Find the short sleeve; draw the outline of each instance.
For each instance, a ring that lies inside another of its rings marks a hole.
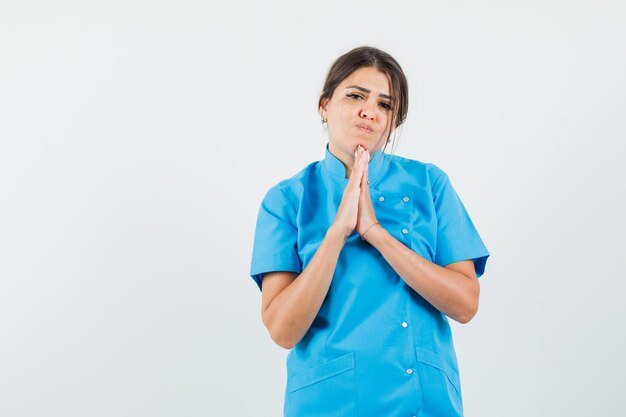
[[[262,273],[273,271],[290,271],[300,273],[302,269],[302,264],[297,251],[297,235],[296,210],[294,205],[286,196],[282,189],[275,186],[268,190],[262,201],[258,214],[255,231],[251,263],[250,275],[262,291]]]
[[[433,200],[437,217],[437,237],[435,263],[441,266],[464,260],[473,260],[477,277],[481,276],[484,272],[487,259],[490,255],[459,196],[446,173],[437,167],[432,165],[438,174],[432,184]]]

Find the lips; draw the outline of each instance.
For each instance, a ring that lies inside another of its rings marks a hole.
[[[363,123],[359,123],[359,124],[355,125],[362,130],[368,132],[373,132],[373,129],[369,126]]]

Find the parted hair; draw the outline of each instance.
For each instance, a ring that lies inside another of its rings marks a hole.
[[[392,107],[392,114],[391,125],[395,128],[388,131],[390,136],[391,131],[400,126],[406,119],[408,108],[408,83],[405,74],[397,61],[389,54],[379,49],[369,46],[361,46],[351,50],[337,58],[331,66],[326,77],[318,103],[318,112],[325,99],[331,99],[336,88],[340,83],[356,70],[365,67],[372,67],[386,74],[390,81],[391,85],[391,93],[395,98]],[[386,143],[390,140],[388,136]]]

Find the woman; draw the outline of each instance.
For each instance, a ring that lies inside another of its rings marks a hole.
[[[447,417],[463,415],[460,380],[448,317],[465,324],[477,313],[479,290],[478,278],[483,274],[489,254],[446,173],[433,164],[383,153],[392,132],[406,120],[409,87],[401,67],[389,54],[372,47],[358,47],[339,57],[331,66],[319,102],[319,112],[329,131],[324,159],[307,165],[302,171],[268,189],[258,213],[250,273],[262,291],[262,319],[275,343],[288,349],[284,413],[285,417],[328,416],[400,416]]]

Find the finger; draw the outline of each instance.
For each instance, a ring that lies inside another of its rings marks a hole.
[[[369,151],[368,151],[365,157],[365,170],[363,173],[363,178],[365,178],[365,183],[366,181],[369,185],[369,170],[370,166],[369,162],[370,158],[370,154]]]
[[[370,186],[367,182],[367,177],[363,171],[363,175],[361,178],[361,197],[365,199],[369,198],[369,190]]]
[[[358,145],[354,152],[354,162],[353,166],[355,167],[358,165],[360,158],[359,159],[361,152],[361,147],[362,146]]]
[[[358,155],[358,159],[355,164],[355,170],[357,173],[359,181],[360,182],[363,174],[368,162],[366,152],[363,147],[359,147]]]
[[[369,179],[368,172],[369,164],[370,163],[366,162],[364,167],[364,171],[362,177],[361,184],[362,184],[364,188],[366,193],[369,195]],[[364,159],[369,159],[367,153]]]
[[[359,146],[355,152],[355,163],[353,167],[352,172],[349,179],[349,183],[355,184],[358,188],[360,185],[363,172],[361,158],[362,160],[362,150]]]
[[[354,160],[353,169],[357,169],[360,164],[360,162],[362,158],[363,149],[359,144],[355,150],[354,156]]]
[[[367,185],[367,172],[368,164],[367,159],[367,154],[368,153],[364,152],[362,157],[363,161],[361,162],[363,171],[363,174],[361,180],[361,184]]]
[[[368,180],[368,165],[367,162],[364,166],[364,168],[360,183],[360,188],[361,190],[359,198],[359,206],[362,207],[365,205],[367,205],[370,200],[370,194]],[[367,158],[367,154],[364,158],[365,159]]]
[[[361,163],[363,167],[364,172],[367,171],[369,164],[370,157],[369,152],[368,150],[364,150],[362,155],[361,158],[362,159]]]
[[[355,156],[354,167],[355,169],[359,167],[362,163],[361,161],[362,161],[364,153],[364,149],[359,145],[356,150],[355,152]]]

